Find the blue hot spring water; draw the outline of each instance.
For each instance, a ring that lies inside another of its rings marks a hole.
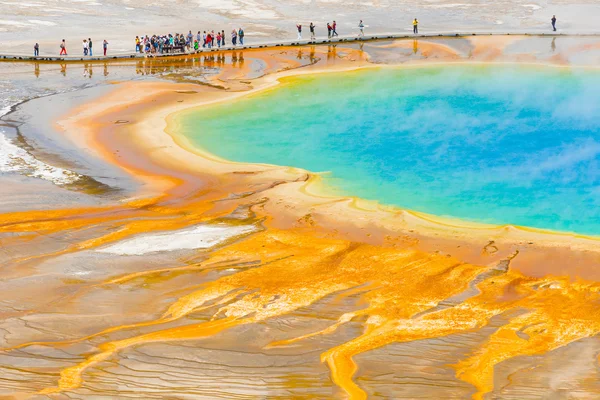
[[[323,174],[333,193],[355,196],[406,209],[478,222],[516,225],[600,236],[600,72],[590,70],[524,66],[473,66],[457,65],[420,68],[386,68],[298,77],[284,80],[278,87],[231,102],[207,107],[180,115],[178,126],[195,145],[222,158],[234,161],[292,166]]]

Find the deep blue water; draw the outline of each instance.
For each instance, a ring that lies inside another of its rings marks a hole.
[[[325,172],[328,183],[338,192],[422,212],[480,222],[516,225],[600,235],[600,72],[546,67],[484,66],[457,66],[402,69],[378,69],[340,74],[327,74],[286,80],[280,87],[230,103],[212,106],[181,116],[182,132],[200,147],[223,158],[236,161],[295,166],[315,172]]]

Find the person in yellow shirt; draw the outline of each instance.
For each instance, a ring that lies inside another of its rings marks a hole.
[[[414,34],[418,34],[418,21],[416,17],[413,22],[413,32]]]

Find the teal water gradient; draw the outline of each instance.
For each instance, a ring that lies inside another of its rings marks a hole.
[[[223,158],[236,161],[300,167],[314,172],[329,172],[324,178],[338,192],[408,209],[484,223],[508,224],[600,235],[600,72],[525,66],[458,66],[400,69],[382,69],[301,77],[284,81],[280,87],[233,102],[209,107],[180,117],[183,133],[196,145]]]

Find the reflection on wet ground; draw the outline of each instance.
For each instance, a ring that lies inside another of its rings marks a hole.
[[[413,231],[406,215],[353,209],[344,218],[347,200],[290,196],[308,179],[305,172],[271,167],[230,166],[224,173],[216,169],[196,170],[183,159],[155,167],[128,138],[136,128],[135,117],[162,98],[145,98],[143,106],[133,102],[118,105],[104,115],[69,115],[75,105],[82,114],[110,92],[116,81],[165,81],[181,84],[160,95],[168,106],[183,97],[253,89],[264,76],[277,72],[400,63],[484,61],[545,62],[561,66],[598,61],[593,40],[574,41],[531,38],[476,38],[388,41],[343,46],[311,46],[299,48],[217,53],[209,56],[96,63],[36,64],[0,64],[0,70],[11,71],[4,100],[11,105],[18,100],[64,92],[24,103],[3,119],[5,134],[31,155],[48,164],[55,163],[117,191],[93,203],[100,195],[81,187],[62,188],[20,171],[2,172],[0,182],[13,182],[11,189],[1,188],[0,243],[0,394],[9,398],[207,398],[447,398],[595,398],[600,391],[598,381],[600,284],[576,272],[595,264],[599,256],[593,246],[536,248],[532,240],[506,244],[511,229],[499,229],[488,238],[440,238],[441,227],[429,234]],[[81,148],[53,128],[55,120],[79,118],[99,133],[97,142],[112,153],[112,166],[88,148]],[[190,247],[164,233],[199,232],[225,226],[227,233]],[[131,197],[150,180],[172,180],[173,188],[149,198]],[[10,200],[29,184],[43,193],[22,206]],[[549,275],[541,257],[550,251],[563,273]],[[141,182],[128,181],[120,165],[139,173]],[[157,251],[144,243],[158,243],[171,251]],[[112,247],[127,243],[127,253]]]

